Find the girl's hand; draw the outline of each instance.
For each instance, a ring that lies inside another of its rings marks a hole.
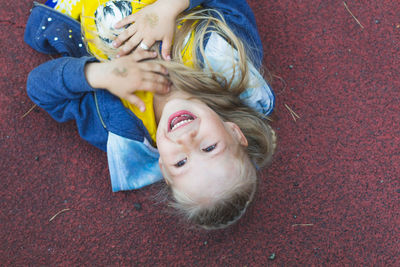
[[[120,47],[117,57],[118,56],[126,55],[134,49],[141,43],[145,47],[150,47],[157,41],[162,41],[162,57],[166,60],[170,60],[170,54],[174,33],[176,29],[175,23],[176,21],[176,17],[189,6],[189,0],[159,0],[154,3],[145,7],[136,13],[126,17],[113,26],[118,29],[130,24],[114,41],[113,46],[117,48]]]
[[[85,66],[85,75],[90,86],[94,88],[105,89],[111,93],[119,97],[127,100],[136,106],[143,112],[145,109],[145,105],[141,99],[134,94],[137,91],[151,91],[151,92],[164,94],[168,92],[170,85],[168,79],[164,76],[168,74],[166,69],[159,64],[152,62],[141,62],[146,59],[155,58],[157,54],[153,51],[136,50],[131,55],[119,58],[111,61],[100,63],[99,62],[89,63]]]

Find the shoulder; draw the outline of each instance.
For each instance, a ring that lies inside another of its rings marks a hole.
[[[86,48],[82,40],[80,23],[72,18],[45,5],[35,3],[34,7],[33,7],[25,28],[24,41],[34,49],[42,53],[67,55],[77,57],[88,55]]]
[[[142,142],[128,139],[110,132],[107,143],[107,155],[111,181],[113,192],[127,190],[137,189],[154,183],[162,179],[162,175],[159,166],[158,161],[159,155],[157,150],[150,145],[146,139]]]

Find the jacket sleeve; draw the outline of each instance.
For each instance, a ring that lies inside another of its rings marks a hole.
[[[201,4],[205,8],[211,8],[221,12],[227,24],[240,39],[244,42],[247,52],[250,56],[252,61],[257,69],[262,65],[263,50],[254,15],[250,7],[245,0],[190,0],[189,10]]]
[[[86,49],[86,47],[82,39],[81,28],[80,23],[72,18],[49,7],[35,2],[25,28],[24,39],[25,42],[34,49],[39,52],[47,54],[59,54],[63,56],[70,56],[75,57],[88,56],[89,54]]]
[[[262,62],[263,53],[261,41],[257,29],[254,15],[245,0],[237,0],[233,1],[227,0],[191,0],[189,9],[201,4],[204,8],[211,8],[221,12],[225,20],[234,32],[244,43],[251,62],[248,62],[249,71],[250,87],[240,95],[240,99],[247,105],[262,114],[267,116],[273,111],[275,104],[275,96],[271,88],[259,72]],[[216,34],[211,34],[205,49],[209,65],[205,68],[211,67],[215,71],[220,71],[229,80],[231,79],[237,66],[228,60],[222,61],[220,59],[230,57],[231,46],[222,38]]]
[[[27,92],[32,101],[45,110],[58,122],[65,122],[71,120],[75,120],[80,134],[83,139],[105,151],[106,147],[108,133],[101,122],[97,110],[94,95],[95,90],[87,82],[84,72],[85,63],[96,60],[94,58],[86,57],[79,58],[63,57],[49,61],[37,67],[30,72],[27,82]]]

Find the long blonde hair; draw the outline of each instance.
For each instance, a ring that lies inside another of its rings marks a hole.
[[[239,95],[249,87],[249,74],[247,62],[251,59],[246,52],[244,43],[232,32],[218,12],[213,10],[197,10],[179,18],[184,23],[177,33],[173,50],[174,62],[161,62],[169,71],[169,77],[175,88],[186,92],[205,103],[212,109],[225,121],[233,122],[239,126],[248,141],[248,147],[243,149],[246,157],[242,158],[242,168],[239,181],[211,205],[201,205],[192,200],[190,196],[171,187],[173,199],[171,205],[190,222],[205,229],[221,229],[233,224],[242,217],[253,198],[257,187],[257,175],[255,166],[264,167],[270,162],[276,145],[276,137],[274,132],[268,124],[269,119],[247,106],[239,99]],[[210,68],[206,72],[204,67],[208,64],[203,44],[207,35],[214,32],[223,37],[237,52],[237,59],[233,55],[230,60],[234,60],[238,68],[229,79],[225,78],[223,74],[216,72]],[[181,49],[184,43],[184,37],[191,31],[194,24],[196,24],[194,43],[199,45],[193,47],[194,68],[189,68],[183,64]]]
[[[169,62],[161,60],[156,60],[169,70],[169,78],[175,89],[185,91],[206,104],[212,109],[225,121],[229,121],[238,125],[248,141],[248,147],[243,149],[244,157],[242,163],[241,176],[238,183],[211,205],[203,206],[194,201],[188,196],[172,187],[172,206],[189,221],[205,229],[218,229],[226,227],[234,223],[243,215],[254,196],[256,190],[257,180],[256,166],[261,168],[267,165],[270,161],[276,145],[275,133],[268,124],[269,119],[247,106],[239,99],[239,95],[249,87],[249,72],[247,63],[251,57],[245,48],[244,44],[232,31],[227,25],[219,12],[209,9],[196,9],[188,13],[182,14],[177,20],[178,29],[176,31],[172,53],[173,61]],[[227,78],[221,73],[216,72],[209,66],[205,52],[204,44],[210,33],[216,33],[226,40],[232,47],[232,60],[235,65],[232,76]],[[194,45],[191,50],[193,67],[186,67],[181,53],[189,34],[194,31]],[[106,46],[103,46],[105,54],[112,58],[116,51]],[[159,52],[159,42],[153,48]],[[100,40],[86,40],[97,44]],[[234,51],[238,53],[234,57]]]

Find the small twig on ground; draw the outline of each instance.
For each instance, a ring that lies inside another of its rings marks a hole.
[[[272,77],[275,78],[279,79],[282,83],[283,85],[283,89],[281,90],[280,91],[278,95],[279,95],[285,92],[286,88],[287,88],[287,84],[285,80],[281,77],[277,75],[273,74]]]
[[[346,3],[346,2],[343,1],[343,3],[346,9],[354,19],[359,25],[363,30],[364,28],[364,27],[360,22],[353,14],[348,7]]]
[[[301,117],[293,111],[287,104],[284,104],[286,108],[287,108],[295,122],[297,122],[295,121]]]
[[[315,224],[293,224],[292,226],[294,227],[295,226],[312,226]]]
[[[35,103],[22,117],[21,115],[21,119],[27,116],[37,105]]]
[[[49,223],[50,222],[56,217],[60,214],[66,211],[69,211],[71,209],[67,208],[65,209],[64,209],[58,212],[53,216],[49,219]]]
[[[52,59],[53,61],[54,57],[53,56],[49,54],[48,57],[49,55],[50,59]]]

